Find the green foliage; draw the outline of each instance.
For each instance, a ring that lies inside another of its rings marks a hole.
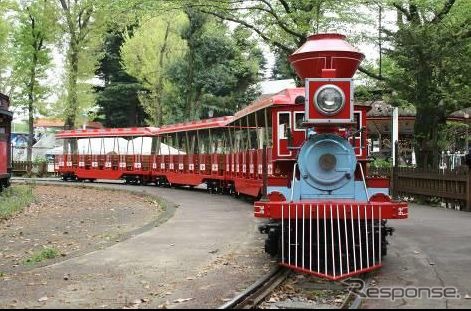
[[[445,124],[440,125],[439,130],[439,138],[437,144],[440,150],[453,152],[459,150],[464,150],[466,142],[466,134],[471,135],[471,130],[466,128],[470,126],[463,123],[450,121]]]
[[[462,108],[471,106],[471,2],[466,0],[444,0],[440,1],[426,0],[419,1],[405,0],[388,3],[396,8],[399,14],[397,23],[399,27],[396,32],[388,32],[388,39],[393,48],[388,51],[387,76],[386,84],[395,90],[389,100],[396,104],[411,103],[416,107],[417,113],[415,125],[415,139],[419,166],[437,166],[440,152],[440,130],[444,129],[447,117],[453,112]]]
[[[385,96],[387,96],[387,94],[383,88],[379,88],[377,85],[373,84],[363,84],[359,85],[355,85],[355,101],[360,102],[369,102],[377,100],[381,100]]]
[[[120,48],[124,41],[123,33],[118,30],[112,30],[110,29],[106,35],[104,45],[104,56],[100,63],[97,73],[100,78],[104,81],[104,87],[97,87],[97,104],[100,108],[98,121],[100,121],[107,127],[125,127],[140,126],[144,125],[145,114],[139,101],[138,93],[144,90],[143,86],[133,77],[126,73],[122,65],[122,61],[120,53]]]
[[[275,54],[275,62],[274,64],[271,78],[275,80],[290,79],[296,76],[296,75],[290,64],[288,60],[288,53],[287,53],[283,51],[276,51]]]
[[[121,49],[121,54],[124,67],[127,73],[136,78],[145,88],[148,92],[141,92],[140,98],[143,106],[149,118],[148,122],[153,125],[161,125],[166,118],[166,113],[163,102],[163,98],[168,90],[168,80],[165,73],[170,66],[174,63],[181,62],[183,56],[187,49],[186,42],[182,39],[181,34],[188,21],[184,13],[180,12],[171,16],[167,14],[155,17],[152,17],[142,21],[140,27],[136,29],[132,35],[128,33],[125,34],[125,42]]]
[[[369,164],[371,168],[376,169],[384,169],[391,168],[392,166],[392,162],[391,162],[386,159],[381,159],[377,158],[379,159],[375,159]]]
[[[54,259],[60,255],[60,253],[56,248],[50,247],[43,247],[43,249],[32,254],[31,257],[25,260],[25,264],[32,265],[43,262],[43,261],[48,260]]]
[[[33,191],[32,187],[28,186],[13,186],[0,193],[0,220],[7,219],[21,211],[28,206],[34,201]]]
[[[362,30],[354,29],[351,25],[369,25],[373,22],[369,16],[360,12],[365,1],[351,0],[342,1],[330,0],[296,0],[274,1],[254,0],[244,1],[242,6],[238,1],[201,0],[199,1],[182,1],[202,12],[237,23],[251,30],[272,47],[277,49],[278,53],[282,52],[287,55],[291,53],[306,41],[307,37],[315,33],[326,32],[338,32],[349,35],[350,39],[357,41],[363,37]]]
[[[50,5],[50,2],[41,0],[23,1],[16,15],[19,25],[15,30],[13,39],[15,64],[13,69],[16,83],[16,88],[14,96],[14,104],[29,109],[30,104],[33,111],[33,113],[38,111],[44,103],[44,99],[49,95],[50,90],[46,85],[39,83],[46,78],[46,70],[50,68],[51,64],[51,51],[50,44],[55,42],[57,31],[57,18],[54,6]]]
[[[258,95],[258,90],[253,86],[258,82],[260,69],[264,67],[264,59],[261,51],[248,30],[238,26],[231,32],[225,24],[220,21],[187,7],[185,11],[175,11],[171,19],[168,14],[145,19],[132,35],[127,36],[122,49],[122,59],[127,72],[138,79],[147,90],[140,93],[139,98],[149,117],[148,123],[155,125],[192,119],[207,118],[211,110],[214,116],[231,114],[251,101]]]
[[[51,2],[42,0],[26,0],[19,3],[15,18],[16,17],[18,24],[14,31],[13,40],[13,54],[15,61],[13,67],[13,75],[15,83],[15,87],[13,95],[15,105],[24,108],[29,114],[28,122],[30,138],[28,141],[27,160],[30,161],[32,156],[34,115],[39,111],[44,111],[45,109],[43,100],[49,95],[49,89],[45,84],[41,84],[40,81],[45,79],[46,70],[50,67],[51,59],[51,51],[49,45],[55,41],[58,28],[56,26],[57,21],[56,8]]]
[[[13,60],[12,50],[13,46],[11,42],[13,27],[12,27],[14,19],[12,14],[15,9],[15,3],[12,1],[0,1],[0,92],[7,94],[10,94],[14,84],[13,79],[11,72]]]
[[[77,0],[72,2],[65,0],[59,0],[58,7],[63,34],[66,39],[66,92],[62,92],[62,101],[59,101],[56,108],[62,108],[66,128],[74,128],[78,117],[86,113],[94,108],[95,100],[95,95],[93,87],[89,80],[93,78],[98,64],[98,60],[102,58],[100,51],[106,24],[105,12],[102,5],[104,1],[88,0]]]
[[[28,126],[27,122],[20,122],[18,123],[16,122],[12,124],[12,131],[16,133],[27,133],[28,131]]]
[[[207,118],[212,112],[214,116],[229,115],[240,109],[257,97],[259,91],[254,86],[259,80],[259,73],[264,64],[264,58],[256,42],[250,36],[250,32],[239,26],[231,33],[225,24],[219,21],[188,8],[187,13],[190,23],[183,37],[187,42],[189,49],[184,58],[183,62],[174,63],[168,72],[169,79],[178,91],[172,96],[177,104],[173,109],[183,111],[182,119],[194,119]]]
[[[32,163],[33,163],[34,167],[35,166],[41,165],[47,163],[47,159],[44,157],[35,157]]]

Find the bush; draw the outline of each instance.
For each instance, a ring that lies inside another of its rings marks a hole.
[[[392,168],[392,163],[384,159],[373,159],[375,160],[370,163],[370,167],[376,169],[381,169]]]

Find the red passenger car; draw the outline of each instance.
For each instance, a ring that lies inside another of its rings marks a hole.
[[[11,125],[13,114],[9,110],[9,98],[5,95],[0,93],[0,191],[9,186],[10,185],[11,167],[11,155],[10,148],[11,142]]]

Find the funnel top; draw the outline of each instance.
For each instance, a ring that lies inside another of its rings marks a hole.
[[[321,78],[323,69],[335,70],[335,78],[351,78],[355,73],[360,63],[364,59],[364,55],[347,42],[344,35],[335,33],[325,33],[321,34],[316,34],[308,37],[306,42],[288,58],[293,68],[301,79],[312,78]]]

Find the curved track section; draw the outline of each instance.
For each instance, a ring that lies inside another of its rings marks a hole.
[[[288,277],[291,272],[285,268],[278,267],[252,285],[239,295],[219,308],[220,309],[253,309],[257,307],[268,295]]]

